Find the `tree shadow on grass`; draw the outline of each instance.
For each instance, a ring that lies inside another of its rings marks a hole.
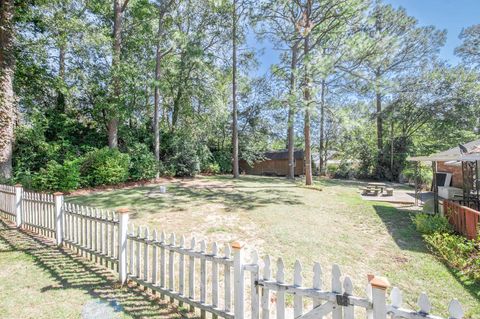
[[[36,265],[50,274],[52,278],[56,281],[55,285],[43,287],[41,291],[76,289],[84,291],[93,297],[106,301],[112,305],[119,304],[123,312],[135,318],[178,318],[183,317],[172,304],[161,301],[132,284],[127,287],[121,287],[116,280],[115,275],[109,270],[75,254],[67,248],[59,248],[50,240],[25,230],[20,231],[0,219],[0,240],[8,246],[8,250],[13,250],[25,253],[32,257]]]
[[[167,194],[153,194],[156,196],[148,196],[156,189],[151,187],[142,187],[95,194],[91,196],[67,198],[67,202],[113,209],[119,207],[128,207],[134,210],[148,210],[154,213],[161,212],[161,210],[174,207],[180,209],[185,205],[189,205],[193,206],[201,202],[223,204],[228,212],[239,208],[249,210],[272,204],[297,205],[305,204],[300,199],[300,197],[290,190],[296,187],[295,185],[290,186],[286,185],[246,185],[214,186],[198,187],[186,185],[174,184],[168,187]]]
[[[431,254],[431,252],[424,241],[421,235],[416,229],[412,220],[413,212],[403,211],[391,206],[373,205],[377,215],[381,218],[389,233],[396,243],[402,250],[406,250]],[[471,296],[480,301],[480,283],[466,277],[456,270],[451,268],[443,258],[436,256],[438,260],[442,263],[451,275],[468,291]]]
[[[394,240],[398,247],[399,247],[403,250],[407,250],[419,252],[428,252],[427,248],[421,235],[417,232],[412,220],[413,212],[403,211],[396,208],[396,207],[384,205],[378,205],[374,204],[373,207],[385,226],[390,235]]]
[[[296,205],[300,205],[305,204],[301,201],[299,196],[287,190],[275,188],[254,188],[255,190],[249,191],[227,190],[202,189],[198,189],[187,187],[179,187],[171,190],[171,191],[179,201],[183,201],[188,202],[205,200],[211,203],[218,203],[222,204],[226,207],[226,211],[232,211],[239,208],[247,210],[252,210],[256,208],[273,204]]]

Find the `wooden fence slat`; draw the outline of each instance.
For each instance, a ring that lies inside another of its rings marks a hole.
[[[175,276],[175,262],[174,257],[175,257],[173,248],[172,250],[171,248],[169,251],[169,290],[171,291],[175,291],[174,282]],[[176,237],[174,233],[172,233],[170,239],[170,247],[175,247],[176,243]],[[171,297],[169,301],[174,302],[173,297]]]
[[[184,296],[185,292],[185,256],[182,252],[179,255],[179,294],[180,296]],[[185,247],[185,237],[186,236],[182,235],[179,244],[180,248],[184,249]],[[183,301],[179,301],[179,306],[182,307],[183,305]]]
[[[189,299],[191,300],[195,300],[195,257],[191,256],[189,256]],[[191,245],[190,248],[193,253],[195,251],[196,241],[195,237],[192,237],[191,241]],[[191,305],[190,310],[190,311],[194,311],[194,307],[192,306]]]
[[[206,302],[206,290],[207,286],[206,277],[206,259],[205,259],[203,255],[201,259],[200,262],[200,303],[205,304]],[[200,252],[204,255],[206,252],[206,244],[205,240],[202,240],[200,244]],[[206,312],[202,308],[201,313],[201,319],[205,319],[206,317]]]
[[[322,272],[320,264],[317,262],[315,262],[313,269],[313,283],[312,287],[315,289],[320,290],[322,289]],[[313,298],[313,309],[321,304],[321,300],[316,298]]]
[[[344,291],[344,293],[349,296],[353,295],[353,284],[349,276],[345,276],[343,285]],[[353,305],[349,305],[343,308],[344,319],[354,319],[354,307]]]
[[[284,319],[285,317],[285,293],[282,291],[277,291],[276,295],[277,297],[277,310],[277,319]],[[278,258],[277,263],[277,268],[276,279],[277,283],[282,284],[284,283],[284,263],[282,258]]]
[[[144,271],[143,276],[144,280],[148,282],[149,280],[149,267],[150,263],[149,256],[149,246],[147,242],[148,241],[150,236],[149,233],[149,228],[147,227],[145,228],[145,232],[144,239],[145,237],[144,250]]]
[[[134,241],[131,237],[129,240],[129,264],[129,271],[130,275],[134,275],[134,258],[135,254],[134,247]],[[134,237],[135,237],[135,227],[133,223],[132,222],[131,236]],[[101,234],[100,233],[100,238],[102,238]],[[100,226],[100,229],[102,229],[102,226]]]
[[[262,319],[269,319],[270,317],[270,291],[268,288],[264,287],[262,289]],[[271,268],[270,270],[271,265],[270,256],[266,255],[264,259],[264,261],[263,280],[267,281],[271,279]]]
[[[117,237],[115,234],[115,228],[114,224],[111,224],[110,239],[110,257],[117,258],[118,256],[116,255],[115,248],[115,238]],[[113,221],[114,220],[114,216],[113,212],[110,212],[110,216],[109,220]],[[114,269],[114,263],[111,263],[111,269]]]
[[[136,276],[137,278],[141,278],[141,244],[140,240],[137,241],[136,254]],[[141,237],[141,226],[138,226],[137,233],[137,238],[140,239]]]
[[[254,319],[258,319],[259,317],[260,312],[259,307],[260,305],[259,288],[257,285],[259,278],[258,258],[258,254],[256,250],[253,250],[251,256],[251,264],[255,266],[256,268],[255,270],[251,272],[251,285],[250,283],[251,289],[251,318]]]
[[[164,231],[162,231],[161,238],[161,246],[160,250],[161,254],[160,269],[160,277],[161,287],[164,288],[166,287],[166,254],[165,250],[166,240],[166,235]]]
[[[219,279],[218,264],[215,260],[213,261],[212,262],[212,305],[214,308],[218,308],[219,286]],[[212,247],[212,256],[216,257],[218,254],[218,246],[217,242],[213,242]],[[213,319],[217,319],[219,317],[215,315],[212,316]]]
[[[95,209],[95,215],[96,221],[95,219],[94,236],[94,248],[98,253],[99,249],[98,240],[99,224],[98,217],[99,219],[98,209]],[[95,262],[98,262],[98,257],[99,256],[95,255]]]
[[[157,248],[158,240],[158,234],[156,229],[154,229],[153,233],[153,237],[152,256],[152,284],[157,286],[158,282],[158,276],[157,278],[158,270],[158,246]]]
[[[297,260],[296,260],[294,268],[294,286],[299,287],[301,287],[303,282],[302,273],[302,268],[301,263]],[[294,297],[294,317],[296,318],[302,315],[303,313],[303,300],[302,296],[296,295]]]
[[[225,291],[224,293],[225,303],[224,307],[226,312],[230,312],[231,310],[231,290],[232,292],[231,285],[231,267],[225,263],[224,268],[224,285]],[[224,253],[225,259],[230,259],[231,257],[231,250],[230,246],[227,242],[225,245],[225,249]]]
[[[338,265],[334,264],[332,267],[332,291],[338,294],[342,294],[342,285],[340,277],[341,277],[341,273],[340,269]],[[342,307],[336,307],[332,312],[332,319],[342,319],[342,313],[343,315]]]

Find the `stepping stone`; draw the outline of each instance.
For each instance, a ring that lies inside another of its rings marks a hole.
[[[93,300],[86,303],[83,307],[81,315],[81,319],[115,319],[120,318],[123,310],[121,306],[115,300],[111,302],[102,301],[97,299],[98,300]]]

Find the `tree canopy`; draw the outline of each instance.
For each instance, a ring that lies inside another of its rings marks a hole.
[[[402,8],[397,9],[381,1],[341,0],[250,1],[246,0],[130,0],[95,1],[78,0],[2,1],[0,8],[0,152],[0,176],[33,188],[69,190],[99,183],[92,174],[106,168],[110,170],[101,183],[116,183],[165,175],[190,176],[200,172],[237,174],[239,160],[252,164],[267,150],[289,149],[290,167],[294,166],[293,151],[297,148],[305,149],[307,185],[314,174],[325,174],[331,154],[336,154],[341,166],[330,170],[338,175],[398,180],[406,166],[406,157],[440,150],[479,137],[479,108],[480,26],[466,26],[459,36],[463,43],[454,51],[463,62],[453,67],[439,57],[439,50],[445,44],[446,32],[433,26],[422,26]],[[260,53],[254,43],[268,42],[280,57],[264,75],[258,69]]]

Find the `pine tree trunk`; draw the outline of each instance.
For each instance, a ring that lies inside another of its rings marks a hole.
[[[380,76],[377,71],[376,80],[376,113],[377,135],[377,149],[378,153],[377,164],[377,177],[382,177],[383,173],[382,172],[382,168],[384,160],[383,149],[383,130],[382,107],[382,96],[380,90],[379,84],[380,80]]]
[[[153,126],[154,134],[154,151],[156,160],[158,165],[160,162],[160,114],[159,116],[160,92],[159,84],[161,73],[161,48],[160,44],[162,31],[162,15],[160,11],[159,18],[158,35],[156,51],[156,61],[155,78],[154,103],[154,128]],[[157,179],[159,176],[159,172],[157,172]]]
[[[237,85],[236,81],[237,73],[237,21],[236,4],[236,0],[233,0],[232,25],[232,43],[233,47],[232,52],[232,61],[233,65],[232,76],[232,145],[233,149],[232,153],[232,157],[233,177],[238,179],[239,175],[239,169],[238,146],[238,134],[237,111]]]
[[[58,74],[62,87],[65,83],[65,53],[66,49],[64,44],[60,44],[59,49],[59,74]],[[65,96],[60,88],[59,90],[58,88],[57,95],[57,103],[56,107],[57,111],[61,114],[65,112]]]
[[[304,98],[305,106],[304,132],[305,144],[305,181],[306,185],[312,185],[312,175],[311,152],[311,148],[310,125],[310,109],[309,111],[311,101],[310,82],[311,81],[309,73],[308,64],[307,58],[309,53],[309,35],[306,35],[304,42],[304,48],[305,68]],[[306,24],[309,25],[308,18]]]
[[[296,89],[296,75],[295,73],[297,64],[298,54],[298,42],[296,42],[292,48],[291,72],[290,79],[290,98],[289,102],[288,123],[288,158],[289,172],[287,177],[290,179],[295,179],[295,169],[294,146],[294,127],[295,105],[295,101],[294,96]]]
[[[321,90],[320,113],[320,130],[319,153],[319,176],[321,176],[325,175],[325,159],[324,161],[325,145],[324,131],[325,123],[325,97],[326,83],[325,79],[322,79],[321,84]]]
[[[14,134],[14,124],[16,119],[15,104],[15,100],[13,88],[13,80],[15,67],[14,46],[14,25],[13,21],[14,11],[14,0],[2,0],[0,3],[0,177],[5,178],[11,178],[12,174],[12,158]]]
[[[392,118],[391,123],[391,130],[390,134],[391,139],[390,144],[391,142],[390,155],[390,169],[392,178],[392,182],[395,178],[394,173],[394,123]]]
[[[111,110],[111,117],[107,125],[108,129],[108,142],[110,148],[118,148],[118,126],[119,122],[118,115],[118,109],[120,105],[121,88],[119,75],[119,71],[121,55],[121,44],[122,18],[123,14],[121,0],[114,0],[114,13],[113,36],[114,40],[113,49],[112,65],[113,77],[113,98],[115,106],[113,110]]]

